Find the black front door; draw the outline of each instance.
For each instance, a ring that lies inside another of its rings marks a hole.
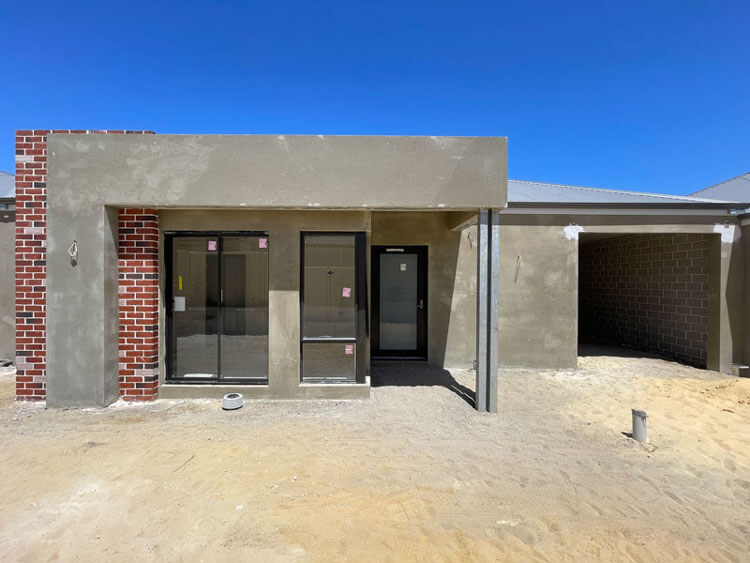
[[[427,246],[372,246],[373,291],[372,324],[372,354],[373,358],[427,359]]]

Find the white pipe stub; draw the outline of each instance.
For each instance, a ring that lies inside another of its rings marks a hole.
[[[222,408],[224,410],[236,410],[242,408],[243,404],[243,398],[242,394],[236,393],[229,393],[223,397]]]

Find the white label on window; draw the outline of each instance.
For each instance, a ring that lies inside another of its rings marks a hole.
[[[184,312],[186,309],[186,298],[183,296],[175,296],[174,299],[174,309],[172,309],[176,312]]]

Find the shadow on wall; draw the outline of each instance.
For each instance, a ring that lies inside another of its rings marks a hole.
[[[439,386],[444,387],[454,393],[472,407],[475,407],[475,392],[457,381],[450,372],[442,368],[426,366],[408,366],[403,364],[393,365],[384,364],[373,366],[371,376],[371,387],[401,386],[418,387],[432,387]]]

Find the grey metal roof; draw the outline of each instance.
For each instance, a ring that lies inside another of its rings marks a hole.
[[[746,203],[750,203],[750,172],[749,172],[695,192],[691,195],[696,196],[718,198],[729,201]]]
[[[6,199],[15,197],[15,177],[12,175],[5,172],[0,171],[0,199]]]
[[[596,188],[544,183],[508,179],[508,203],[580,204],[681,204],[709,204],[726,203],[726,201],[685,196]]]

